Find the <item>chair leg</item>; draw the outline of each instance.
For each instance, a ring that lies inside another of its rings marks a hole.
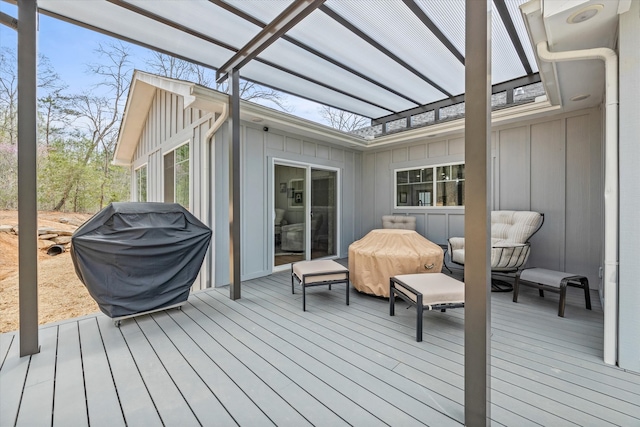
[[[559,317],[564,317],[564,311],[565,307],[566,297],[567,279],[563,279],[560,285],[560,296],[558,314]]]
[[[346,305],[349,305],[349,280],[347,279],[345,283],[346,291]]]
[[[303,278],[302,284],[303,296],[303,312],[306,311],[306,289],[304,277]]]
[[[541,289],[539,289],[539,296],[544,298],[544,291]]]
[[[293,268],[292,266],[291,277],[291,286],[292,294],[295,294],[294,287],[294,277]]]
[[[513,291],[513,302],[517,302],[519,291],[520,273],[519,271],[516,275],[514,282]]]
[[[389,299],[390,307],[389,305],[390,312],[390,316],[394,316],[395,314],[395,295],[394,290],[392,284],[392,282],[390,282],[390,294]]]
[[[423,336],[423,296],[418,294],[416,308],[417,312],[417,322],[416,326],[417,332],[416,341],[421,343]]]
[[[585,277],[580,280],[580,281],[584,290],[585,296],[585,301],[586,307],[589,311],[590,310],[592,309],[591,304],[590,294],[589,285],[588,279]]]

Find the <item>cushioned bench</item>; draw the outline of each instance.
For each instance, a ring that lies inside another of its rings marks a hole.
[[[560,294],[558,316],[564,317],[565,304],[566,298],[566,290],[567,286],[582,288],[585,296],[585,304],[587,309],[591,310],[591,305],[588,280],[587,277],[571,273],[555,271],[542,268],[530,268],[518,272],[515,279],[514,286],[513,302],[517,302],[519,287],[521,284],[538,288],[540,297],[544,297],[544,290]]]
[[[291,265],[291,284],[292,294],[295,294],[294,282],[294,278],[301,284],[303,293],[303,311],[306,311],[306,288],[312,286],[317,286],[328,285],[330,291],[332,284],[339,284],[344,283],[346,286],[346,305],[349,305],[349,270],[345,267],[334,261],[330,260],[315,260],[311,261],[303,261],[295,263]]]
[[[422,329],[423,313],[424,309],[430,310],[434,310],[438,309],[444,311],[448,308],[455,308],[464,307],[464,295],[465,287],[463,283],[442,273],[434,273],[424,274],[410,274],[394,276],[390,278],[390,315],[394,317],[395,311],[395,298],[399,297],[412,305],[416,307],[417,321],[416,326],[417,330],[416,341],[422,341]]]

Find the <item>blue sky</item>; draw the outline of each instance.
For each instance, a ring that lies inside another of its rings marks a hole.
[[[87,73],[87,64],[100,61],[94,51],[100,43],[104,44],[116,41],[111,37],[40,14],[40,22],[38,45],[39,52],[45,55],[50,61],[55,70],[69,87],[67,92],[78,93],[89,89],[101,80]],[[322,122],[318,110],[320,105],[294,96],[285,95],[292,114],[312,120]],[[0,24],[0,47],[17,49],[17,31]],[[124,42],[131,50],[133,67],[145,70],[145,59],[150,56],[149,50]],[[17,7],[0,0],[0,11],[17,18]]]

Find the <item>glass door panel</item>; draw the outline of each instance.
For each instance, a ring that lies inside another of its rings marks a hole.
[[[311,210],[310,239],[311,259],[337,255],[337,172],[333,171],[311,168]]]
[[[307,168],[275,164],[274,169],[274,256],[274,266],[282,265],[307,259],[306,231],[307,233],[306,197],[305,193]]]

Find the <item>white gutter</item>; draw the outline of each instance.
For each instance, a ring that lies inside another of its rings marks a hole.
[[[210,129],[207,131],[205,139],[207,142],[213,136],[220,127],[227,119],[229,115],[228,108],[228,103],[224,103],[222,106],[222,111],[219,117],[215,121]]]
[[[545,62],[557,62],[594,59],[603,60],[605,65],[605,139],[604,228],[604,273],[603,277],[604,297],[604,363],[615,365],[617,360],[618,277],[618,105],[618,64],[616,52],[608,48],[599,48],[561,52],[549,52],[547,42],[542,41],[537,44],[538,57]]]

